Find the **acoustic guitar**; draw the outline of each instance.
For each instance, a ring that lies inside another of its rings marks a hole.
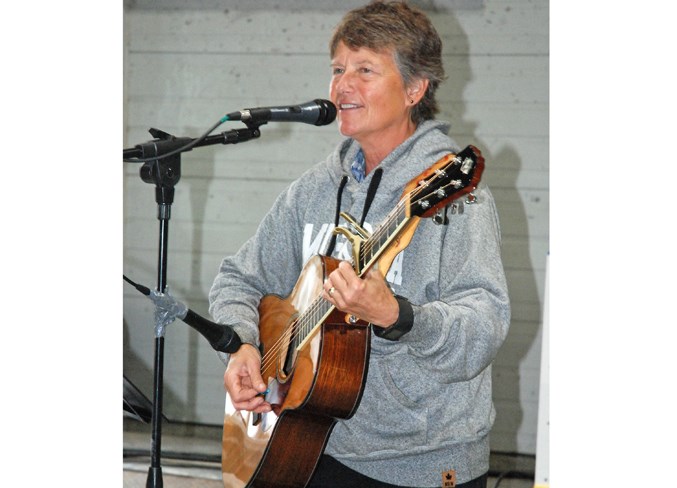
[[[322,283],[339,264],[335,258],[318,255],[308,261],[288,298],[271,295],[264,296],[259,305],[262,360],[261,370],[268,387],[265,396],[274,411],[262,414],[235,410],[227,395],[222,448],[223,483],[226,488],[302,488],[309,482],[336,421],[350,418],[358,407],[366,378],[370,347],[371,325],[358,318],[342,312],[322,298]],[[341,213],[351,228],[337,227],[334,232],[344,234],[352,244],[352,264],[358,276],[362,276],[377,263],[384,277],[394,259],[410,242],[421,218],[430,217],[457,198],[465,194],[469,203],[475,198],[471,192],[479,184],[485,161],[477,148],[469,146],[457,154],[448,154],[407,184],[398,204],[371,235],[359,226],[349,214]]]

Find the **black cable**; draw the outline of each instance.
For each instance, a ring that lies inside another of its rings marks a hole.
[[[177,460],[202,462],[209,463],[221,463],[221,456],[208,454],[186,452],[166,451],[163,450],[163,457],[165,458]],[[123,448],[123,458],[143,458],[148,457],[148,450]]]
[[[150,295],[151,291],[149,288],[135,283],[123,274],[123,279],[134,287],[139,291],[145,295],[148,296]]]
[[[176,149],[165,154],[153,157],[147,158],[123,158],[123,162],[136,162],[141,163],[163,159],[188,150],[192,148],[196,145],[202,141],[221,124],[228,120],[228,116],[225,116],[216,123],[202,135],[182,147]]]
[[[490,471],[489,476],[498,478],[492,488],[498,488],[502,480],[506,478],[522,479],[529,480],[534,480],[534,474],[516,470],[512,470],[504,471],[499,473]]]
[[[510,474],[513,472],[511,471],[505,471],[498,476],[493,487],[494,488],[498,488],[502,480]]]

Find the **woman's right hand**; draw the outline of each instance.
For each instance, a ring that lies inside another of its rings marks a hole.
[[[243,344],[237,352],[231,354],[224,377],[224,386],[235,409],[262,413],[271,411],[271,405],[264,398],[262,394],[266,391],[267,387],[260,373],[261,363],[259,351],[252,344]]]

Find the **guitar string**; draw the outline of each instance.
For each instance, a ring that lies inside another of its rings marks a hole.
[[[278,340],[273,345],[263,356],[261,370],[263,371],[275,361],[279,359],[278,351],[286,345],[291,343],[294,339],[300,335],[305,339],[310,332],[307,326],[319,323],[319,318],[328,312],[334,306],[322,298],[319,294],[312,304],[283,332]],[[328,306],[327,310],[322,310],[322,305]],[[304,330],[306,332],[301,334]]]
[[[319,318],[331,311],[334,305],[323,299],[321,293],[313,302],[283,333],[270,349],[263,354],[261,371],[263,371],[271,365],[271,361],[278,361],[278,352],[285,344],[289,344],[300,335],[305,339],[310,332],[318,325]],[[360,259],[368,249],[372,254],[376,242],[381,242],[384,232],[386,235],[385,243],[389,235],[388,231],[393,231],[392,223],[396,221],[398,225],[404,220],[397,222],[398,219],[404,215],[403,210],[407,199],[403,197],[389,214],[384,221],[365,242],[360,251]],[[408,195],[409,201],[415,204],[421,200],[413,200],[432,183],[444,173],[437,171],[428,181],[428,185],[417,185]],[[318,315],[318,308],[323,304],[328,307]],[[456,158],[450,158],[449,163],[444,168],[456,163]],[[440,188],[445,189],[452,185],[450,183]]]

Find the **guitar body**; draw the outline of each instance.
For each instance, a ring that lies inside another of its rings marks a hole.
[[[262,374],[269,387],[266,398],[273,406],[273,412],[262,414],[236,411],[227,397],[223,437],[222,468],[225,488],[255,487],[260,488],[304,487],[311,478],[336,420],[349,418],[357,408],[367,373],[370,339],[369,325],[361,321],[352,325],[345,314],[335,309],[329,309],[326,315],[298,345],[290,333],[297,325],[295,319],[313,306],[313,301],[321,294],[323,281],[339,263],[334,258],[315,256],[308,262],[290,296],[285,299],[272,295],[265,296],[260,302],[260,333],[263,355],[273,359],[262,363]]]

